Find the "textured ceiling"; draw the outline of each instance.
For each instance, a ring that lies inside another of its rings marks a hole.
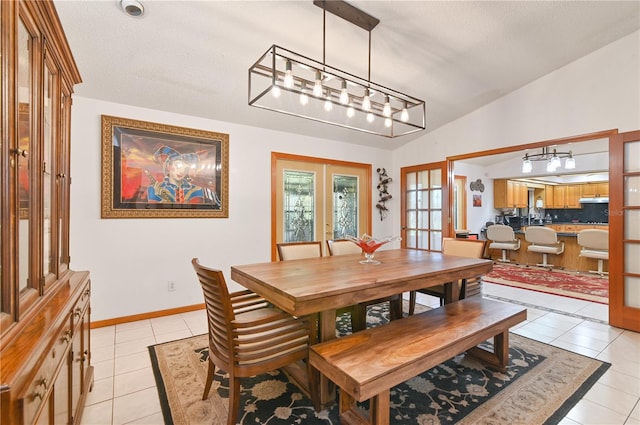
[[[424,132],[392,139],[341,128],[247,106],[248,69],[273,43],[317,60],[322,60],[322,10],[310,1],[144,1],[145,15],[136,19],[123,13],[117,0],[56,0],[55,4],[83,79],[75,91],[80,96],[189,115],[391,149],[421,136]],[[382,21],[372,32],[371,63],[371,81],[427,101],[427,131],[431,131],[640,28],[640,2],[636,1],[443,1],[352,1],[353,5]],[[362,77],[367,77],[368,32],[327,13],[326,63]]]

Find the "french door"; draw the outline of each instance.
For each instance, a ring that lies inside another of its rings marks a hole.
[[[401,168],[401,225],[402,247],[407,248],[432,251],[442,251],[442,239],[445,234],[449,220],[448,209],[448,189],[446,167],[446,161]]]
[[[347,236],[358,236],[364,233],[371,233],[371,165],[278,153],[272,153],[272,260],[276,260],[276,242],[322,241],[323,251],[326,251],[326,240],[343,238]]]
[[[640,131],[616,134],[610,137],[609,148],[610,157],[609,170],[610,197],[609,210],[609,283],[610,287],[609,306],[609,325],[640,332],[640,260],[640,201]]]

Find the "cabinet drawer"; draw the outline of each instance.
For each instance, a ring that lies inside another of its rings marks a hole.
[[[54,345],[45,358],[22,397],[20,397],[20,404],[22,405],[23,423],[28,424],[32,423],[42,406],[45,405],[50,393],[56,378],[56,372],[61,364],[66,360],[69,350],[72,333],[69,320],[67,321],[56,336]]]

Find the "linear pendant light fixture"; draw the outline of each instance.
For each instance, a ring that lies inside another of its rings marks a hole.
[[[342,0],[314,0],[314,4],[323,9],[323,61],[319,62],[273,44],[249,69],[249,89],[248,104],[253,106],[391,138],[417,132],[426,128],[426,107],[423,101],[370,81],[371,67],[371,31],[380,21]],[[325,64],[326,15],[327,11],[369,32],[368,76],[364,79]]]

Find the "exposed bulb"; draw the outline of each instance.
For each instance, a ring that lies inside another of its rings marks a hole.
[[[532,164],[531,159],[530,161],[526,156],[522,164],[522,173],[531,173],[532,171]]]
[[[400,120],[403,122],[408,122],[409,120],[409,115],[406,102],[405,101],[404,106],[401,112]]]
[[[271,90],[272,96],[275,98],[279,98],[281,94],[281,90],[279,86],[275,85],[274,85]]]
[[[349,95],[347,89],[347,85],[346,80],[342,80],[342,85],[340,97],[340,102],[345,105],[349,103]]]
[[[391,108],[390,104],[389,97],[388,95],[385,95],[385,102],[383,108],[383,115],[386,117],[390,117],[391,115]]]
[[[366,89],[365,95],[362,102],[362,107],[365,111],[369,111],[371,108],[371,103],[369,93],[369,89]]]
[[[374,115],[372,113],[368,113],[366,117],[366,119],[369,123],[373,123],[374,119]]]
[[[303,81],[301,84],[301,92],[299,100],[301,105],[305,106],[306,105],[309,103],[309,99],[307,94],[306,91],[306,83]]]
[[[355,114],[355,109],[354,109],[352,104],[350,104],[347,110],[346,114],[348,118],[353,118]]]
[[[554,172],[556,169],[556,167],[554,167],[553,162],[550,158],[547,162],[546,171],[549,172]]]
[[[321,79],[321,75],[320,71],[316,71],[315,77],[315,81],[313,91],[313,95],[317,97],[321,97],[323,92],[322,84]]]
[[[332,110],[333,106],[333,103],[329,99],[328,97],[325,101],[324,105],[324,109],[326,112],[330,112]]]
[[[390,128],[392,126],[392,122],[391,118],[385,118],[384,122],[384,126],[387,128]]]
[[[291,68],[291,63],[288,59],[285,63],[285,68],[284,87],[292,89],[294,86],[294,81]]]

